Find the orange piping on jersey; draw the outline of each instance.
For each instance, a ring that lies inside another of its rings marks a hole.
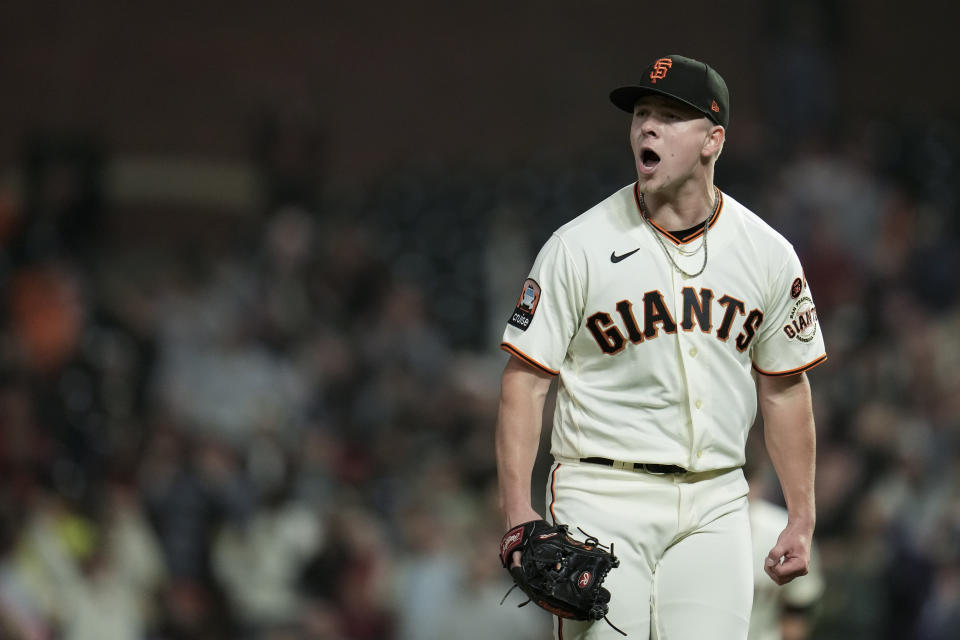
[[[508,343],[504,342],[500,344],[500,348],[514,355],[532,366],[542,370],[545,372],[555,376],[559,374],[559,371],[550,368],[542,364],[531,358]]]
[[[661,234],[665,236],[675,244],[686,244],[702,236],[703,230],[699,230],[690,236],[682,240],[669,231],[665,229],[652,220],[648,220]],[[708,225],[710,229],[715,225],[723,207],[723,193],[716,187],[714,187],[717,197],[717,202],[715,210],[709,219]],[[637,209],[640,215],[644,216],[640,207],[639,196],[638,183],[634,184],[634,196]]]
[[[558,622],[558,640],[564,640],[563,637],[563,618],[557,616]]]
[[[549,509],[554,526],[557,524],[557,519],[554,512],[554,506],[556,499],[556,478],[557,472],[561,465],[560,463],[557,463],[551,475],[551,500]]]
[[[816,359],[800,367],[790,370],[778,372],[771,372],[765,371],[759,368],[753,363],[753,367],[756,371],[764,375],[776,377],[777,376],[784,376],[796,374],[806,371],[815,367],[822,363],[827,359],[827,355],[825,353]]]

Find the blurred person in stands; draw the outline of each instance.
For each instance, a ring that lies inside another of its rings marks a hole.
[[[434,640],[443,637],[438,626],[440,613],[450,608],[463,580],[463,566],[460,555],[451,543],[455,538],[448,520],[444,518],[437,504],[429,499],[421,498],[402,512],[400,519],[404,536],[403,545],[396,572],[397,583],[395,597],[398,607],[399,640]]]
[[[435,636],[424,636],[419,640],[444,640],[452,638],[459,640],[486,640],[492,638],[509,638],[513,640],[540,640],[550,637],[552,618],[546,611],[531,611],[528,606],[522,609],[509,602],[500,605],[504,595],[513,584],[499,567],[482,554],[473,553],[472,548],[487,548],[498,543],[501,533],[496,525],[498,512],[496,486],[494,485],[484,510],[477,511],[473,520],[465,523],[455,537],[458,541],[469,541],[469,548],[462,549],[461,557],[466,558],[462,574],[448,605],[432,614],[436,619],[434,625],[437,632]]]
[[[52,637],[53,629],[31,594],[17,563],[15,547],[21,534],[22,524],[14,514],[9,502],[5,502],[0,514],[0,638],[15,640],[47,640]]]
[[[343,638],[351,640],[388,640],[396,637],[396,621],[389,590],[394,570],[391,559],[394,554],[387,545],[383,521],[371,512],[357,505],[342,504],[333,510],[324,544],[306,565],[301,575],[301,594],[307,603],[301,623],[305,629],[315,629],[321,638]]]
[[[778,585],[767,578],[763,565],[767,552],[787,523],[788,515],[786,509],[772,500],[773,480],[770,476],[772,472],[768,464],[750,460],[760,458],[762,452],[754,450],[745,467],[749,488],[748,499],[753,549],[754,571],[754,596],[749,629],[748,640],[806,640],[812,637],[813,625],[816,608],[824,592],[825,584],[816,545],[811,542],[811,560],[808,574],[783,585]]]
[[[299,578],[308,562],[323,545],[324,534],[321,520],[312,506],[291,494],[294,482],[291,455],[274,435],[260,434],[250,444],[247,454],[247,465],[257,502],[248,518],[226,522],[213,539],[212,556],[213,571],[233,608],[247,628],[254,631],[281,630],[295,624],[304,604],[299,587]]]
[[[29,597],[52,623],[64,640],[95,638],[103,640],[126,640],[145,637],[147,623],[139,594],[132,586],[111,552],[107,537],[107,530],[78,512],[56,494],[38,492],[31,510],[31,515],[22,533],[14,561]]]

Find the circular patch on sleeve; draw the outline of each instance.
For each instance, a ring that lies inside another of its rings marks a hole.
[[[803,289],[804,284],[802,279],[798,277],[794,279],[791,286],[790,293],[791,297],[795,299],[799,297]]]
[[[795,339],[805,343],[811,342],[815,338],[817,331],[817,319],[816,310],[811,297],[805,296],[795,303],[788,317],[789,321],[783,328],[785,335],[790,339]]]

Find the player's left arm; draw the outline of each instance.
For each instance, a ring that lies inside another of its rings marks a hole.
[[[779,479],[787,505],[788,523],[765,560],[765,571],[776,583],[781,585],[808,573],[812,538],[815,525],[815,506],[814,487],[816,438],[809,382],[805,373],[783,376],[758,375],[757,383],[759,403],[763,418],[766,447]]]

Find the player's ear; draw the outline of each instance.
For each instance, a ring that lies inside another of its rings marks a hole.
[[[702,155],[706,158],[718,156],[723,147],[725,139],[725,129],[719,125],[712,125],[704,142],[702,149]]]

